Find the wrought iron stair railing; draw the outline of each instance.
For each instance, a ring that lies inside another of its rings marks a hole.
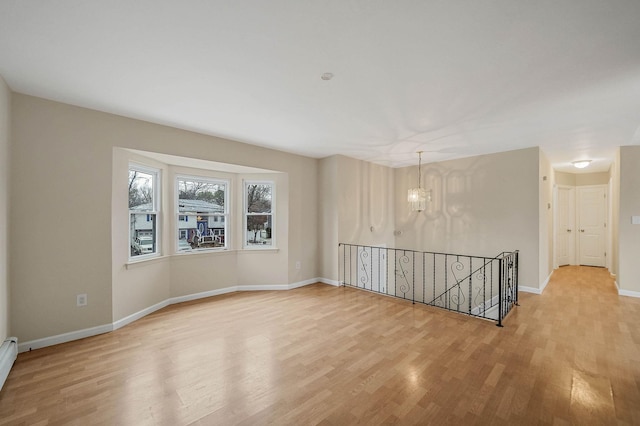
[[[400,298],[473,316],[497,321],[497,326],[502,326],[502,321],[518,301],[518,251],[503,252],[494,257],[484,257],[369,246],[339,243],[339,272],[342,285]]]

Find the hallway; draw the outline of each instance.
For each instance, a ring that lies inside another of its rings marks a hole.
[[[534,417],[550,422],[555,418],[567,420],[575,424],[613,424],[618,421],[624,424],[640,424],[640,330],[638,323],[640,316],[640,299],[618,296],[614,281],[605,268],[566,266],[555,271],[548,286],[541,296],[520,293],[520,305],[507,320],[507,327],[517,327],[514,337],[523,350],[521,354],[528,362],[522,365],[527,376],[527,363],[532,376],[525,380],[518,380],[518,386],[525,384],[525,389],[520,389],[513,398],[525,400],[526,394],[530,392],[526,410]]]

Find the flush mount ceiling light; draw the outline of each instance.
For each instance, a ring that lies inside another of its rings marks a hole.
[[[321,75],[321,79],[327,81],[332,79],[334,75],[334,74],[330,72],[326,72]]]
[[[574,161],[571,163],[575,166],[574,167],[581,169],[586,167],[590,164],[591,160],[580,160],[578,161]]]

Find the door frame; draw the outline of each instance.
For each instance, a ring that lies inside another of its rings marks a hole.
[[[607,270],[611,273],[612,269],[613,249],[613,232],[612,228],[613,220],[613,179],[611,176],[608,183],[607,200],[606,204],[607,210],[607,228],[605,232],[606,240],[606,256],[605,263]]]

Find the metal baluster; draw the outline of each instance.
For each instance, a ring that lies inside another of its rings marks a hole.
[[[503,266],[503,258],[500,258],[499,263],[499,279],[498,283],[499,289],[498,312],[498,322],[497,326],[502,327],[502,308],[503,310],[502,301],[502,288]]]
[[[415,252],[413,252],[412,259],[412,303],[415,304]]]
[[[469,293],[468,300],[469,298],[468,306],[469,308],[468,313],[471,314],[472,312],[472,293],[473,295],[472,289],[472,285],[473,265],[472,259],[473,258],[469,257],[469,269],[470,273],[469,278]]]

